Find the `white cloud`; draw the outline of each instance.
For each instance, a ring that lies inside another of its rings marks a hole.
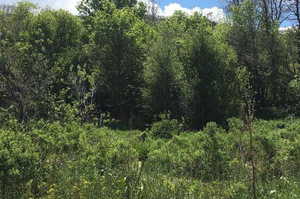
[[[206,16],[211,20],[218,22],[223,21],[225,18],[225,14],[223,10],[223,9],[216,7],[209,8],[205,8],[203,9],[199,7],[187,8],[184,7],[178,3],[170,3],[162,8],[155,4],[155,7],[159,16],[167,17],[171,16],[177,11],[181,11],[187,14],[187,15],[191,15],[197,12],[201,13],[202,15]],[[149,0],[138,0],[141,2],[145,3],[150,9],[151,5],[149,1]]]
[[[75,14],[77,14],[77,10],[76,7],[80,0],[27,0],[29,1],[36,4],[41,7],[49,7],[55,9],[62,9],[67,10],[72,13]],[[6,4],[14,4],[21,1],[22,0],[0,0],[0,5],[1,3]]]
[[[206,16],[211,20],[218,22],[222,21],[225,19],[225,15],[223,9],[217,7],[207,8],[202,8],[198,7],[188,8],[183,7],[181,4],[177,3],[170,3],[162,8],[157,4],[155,4],[155,9],[157,10],[157,14],[164,17],[172,16],[173,15],[175,11],[181,11],[187,14],[187,15],[191,15],[195,13],[196,12],[198,12]],[[64,9],[69,11],[74,14],[78,13],[76,7],[80,1],[81,0],[29,0],[43,7],[48,6],[55,9]],[[150,0],[139,0],[137,1],[144,2],[149,8],[151,7]],[[1,1],[5,1],[6,3],[10,3],[18,1],[19,0],[0,0]]]
[[[174,12],[179,11],[181,11],[189,15],[191,15],[196,12],[200,12],[201,10],[199,7],[195,7],[191,9],[185,8],[180,5],[181,4],[175,3],[171,3],[167,5],[164,8],[159,10],[159,15],[164,16],[170,16],[174,14]]]
[[[215,21],[216,22],[220,22],[225,20],[225,14],[223,9],[217,7],[214,7],[210,8],[206,8],[202,10],[202,14],[205,16],[206,16],[211,20]]]
[[[77,4],[78,6],[79,0],[57,0],[53,1],[53,0],[51,1],[52,3],[48,5],[56,9],[64,9],[69,11],[74,14],[77,14],[78,13],[76,8]]]
[[[293,28],[292,26],[289,26],[285,27],[280,27],[279,30],[280,32],[284,32],[289,30]]]

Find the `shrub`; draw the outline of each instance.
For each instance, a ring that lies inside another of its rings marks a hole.
[[[162,138],[169,139],[173,137],[175,135],[179,135],[179,134],[182,130],[182,125],[176,120],[175,119],[171,120],[163,119],[165,120],[162,120],[153,124],[151,128],[151,133],[154,137],[158,138]]]
[[[0,191],[0,195],[4,198],[16,198],[20,197],[18,194],[22,193],[26,187],[26,184],[37,176],[39,175],[36,171],[38,167],[38,163],[39,157],[37,153],[33,143],[28,135],[21,133],[10,131],[0,130]]]
[[[103,121],[103,126],[107,127],[111,129],[118,130],[124,130],[128,129],[128,126],[123,122],[119,120],[113,119],[107,119]]]

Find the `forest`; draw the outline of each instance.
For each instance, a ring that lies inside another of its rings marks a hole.
[[[67,11],[40,7],[24,0],[6,9],[0,5],[0,199],[38,198],[45,199],[67,198],[74,199],[211,199],[300,199],[300,0],[226,0],[226,18],[221,21],[215,21],[197,12],[190,15],[180,11],[175,12],[172,16],[164,17],[159,15],[153,0],[148,3],[136,0],[81,0],[77,6],[78,14],[73,14]],[[285,24],[290,24],[288,28],[283,28]]]

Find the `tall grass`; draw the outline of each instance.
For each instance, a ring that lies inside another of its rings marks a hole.
[[[178,132],[173,128],[167,126],[173,123],[164,122],[155,124],[153,128],[144,132],[138,131],[120,131],[107,128],[98,128],[92,125],[81,125],[75,122],[65,123],[49,123],[41,121],[25,126],[15,123],[0,130],[0,198],[6,199],[33,198],[52,199],[56,198],[147,199],[189,199],[206,198],[229,199],[252,198],[251,189],[251,154],[247,133],[243,131],[242,122],[237,119],[229,119],[227,131],[213,123],[209,123],[201,132]],[[277,121],[255,121],[253,125],[255,133],[253,139],[253,143],[257,173],[257,198],[295,199],[300,197],[300,120],[292,119]]]

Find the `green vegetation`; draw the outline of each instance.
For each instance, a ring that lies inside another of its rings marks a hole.
[[[264,14],[264,5],[247,0],[239,4],[228,4],[228,23],[215,23],[198,13],[191,16],[178,12],[168,18],[148,17],[146,7],[135,1],[83,0],[78,7],[80,15],[76,16],[62,10],[37,10],[37,6],[25,2],[17,4],[12,13],[2,13],[0,27],[0,107],[5,111],[9,110],[12,116],[21,122],[43,119],[49,121],[60,121],[71,112],[75,112],[82,122],[100,121],[101,125],[106,120],[114,120],[123,128],[142,129],[160,120],[160,115],[168,115],[169,119],[176,119],[183,124],[185,129],[199,130],[211,121],[224,125],[227,118],[241,116],[244,102],[241,85],[244,80],[239,73],[246,70],[251,90],[254,95],[255,117],[270,119],[285,117],[289,115],[299,115],[299,28],[296,27],[285,32],[279,32],[281,18]],[[282,17],[288,14],[282,4]]]
[[[231,118],[228,122],[227,131],[213,123],[208,123],[202,131],[196,132],[175,132],[172,138],[157,138],[157,130],[164,128],[162,132],[171,134],[175,131],[169,127],[175,121],[157,123],[149,130],[143,132],[139,131],[126,131],[112,130],[108,128],[98,128],[90,124],[80,125],[75,122],[60,123],[58,122],[50,123],[42,121],[31,123],[25,126],[11,121],[5,129],[1,129],[0,138],[1,198],[137,198],[238,198],[252,198],[251,189],[251,178],[249,136],[247,132],[243,131],[243,122],[236,118]],[[285,120],[276,120],[272,121],[258,120],[253,123],[254,137],[255,162],[257,173],[257,198],[284,198],[288,199],[299,198],[300,182],[300,120],[290,118]]]
[[[39,9],[36,5],[26,2],[21,2],[7,12],[0,10],[0,198],[6,199],[33,198],[125,198],[130,199],[235,198],[300,198],[300,122],[299,118],[300,108],[300,1],[252,0],[228,1],[226,22],[215,23],[199,13],[190,16],[180,11],[169,17],[160,17],[147,10],[147,6],[135,0],[82,0],[78,6],[78,17],[64,10]],[[280,31],[283,20],[294,20],[294,27],[286,31]]]

